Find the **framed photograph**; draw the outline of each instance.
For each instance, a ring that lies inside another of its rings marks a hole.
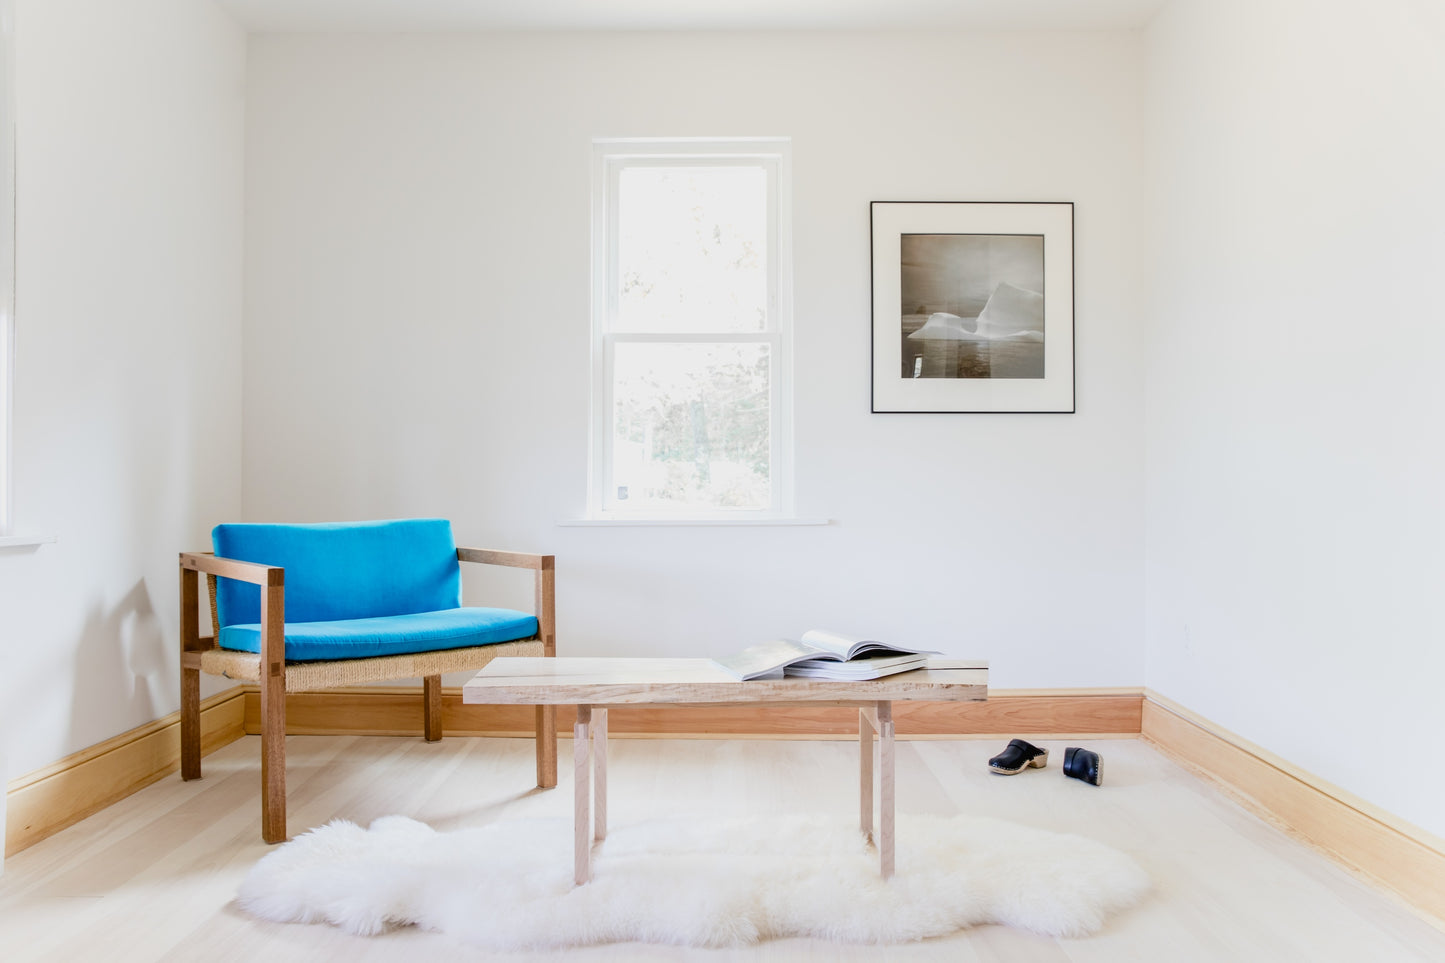
[[[879,202],[871,204],[872,284],[872,412],[1074,412],[1074,376],[1073,203],[1007,202]]]

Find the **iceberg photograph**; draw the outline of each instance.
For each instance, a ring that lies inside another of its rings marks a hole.
[[[1040,235],[954,234],[902,234],[901,239],[901,376],[905,378],[1044,378],[1044,237]]]

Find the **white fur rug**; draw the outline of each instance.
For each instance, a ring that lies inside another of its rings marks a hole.
[[[377,819],[368,829],[339,820],[300,837],[265,856],[240,886],[239,905],[260,918],[285,922],[325,922],[364,936],[409,924],[447,933],[492,949],[540,949],[628,941],[718,947],[782,937],[811,937],[859,943],[893,943],[941,936],[972,925],[999,922],[1049,936],[1081,936],[1096,932],[1110,915],[1137,902],[1150,887],[1147,876],[1130,857],[1092,840],[982,818],[899,816],[895,878],[880,879],[876,853],[855,830],[833,818],[777,817],[698,822],[654,820],[614,828],[593,854],[593,882],[572,886],[572,826],[562,821],[505,822],[446,834],[403,816]]]

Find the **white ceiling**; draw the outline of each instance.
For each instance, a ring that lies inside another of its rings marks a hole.
[[[1126,29],[1144,26],[1166,0],[215,0],[249,30],[261,32],[359,31],[364,32],[427,32],[482,30],[705,30],[970,28],[975,29]]]

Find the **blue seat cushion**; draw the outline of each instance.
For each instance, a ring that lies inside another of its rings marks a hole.
[[[530,638],[539,632],[535,616],[512,609],[465,607],[402,615],[335,621],[287,622],[285,626],[285,648],[287,661],[308,661],[362,658],[484,645]],[[218,642],[222,648],[259,653],[261,636],[260,623],[222,626]]]

